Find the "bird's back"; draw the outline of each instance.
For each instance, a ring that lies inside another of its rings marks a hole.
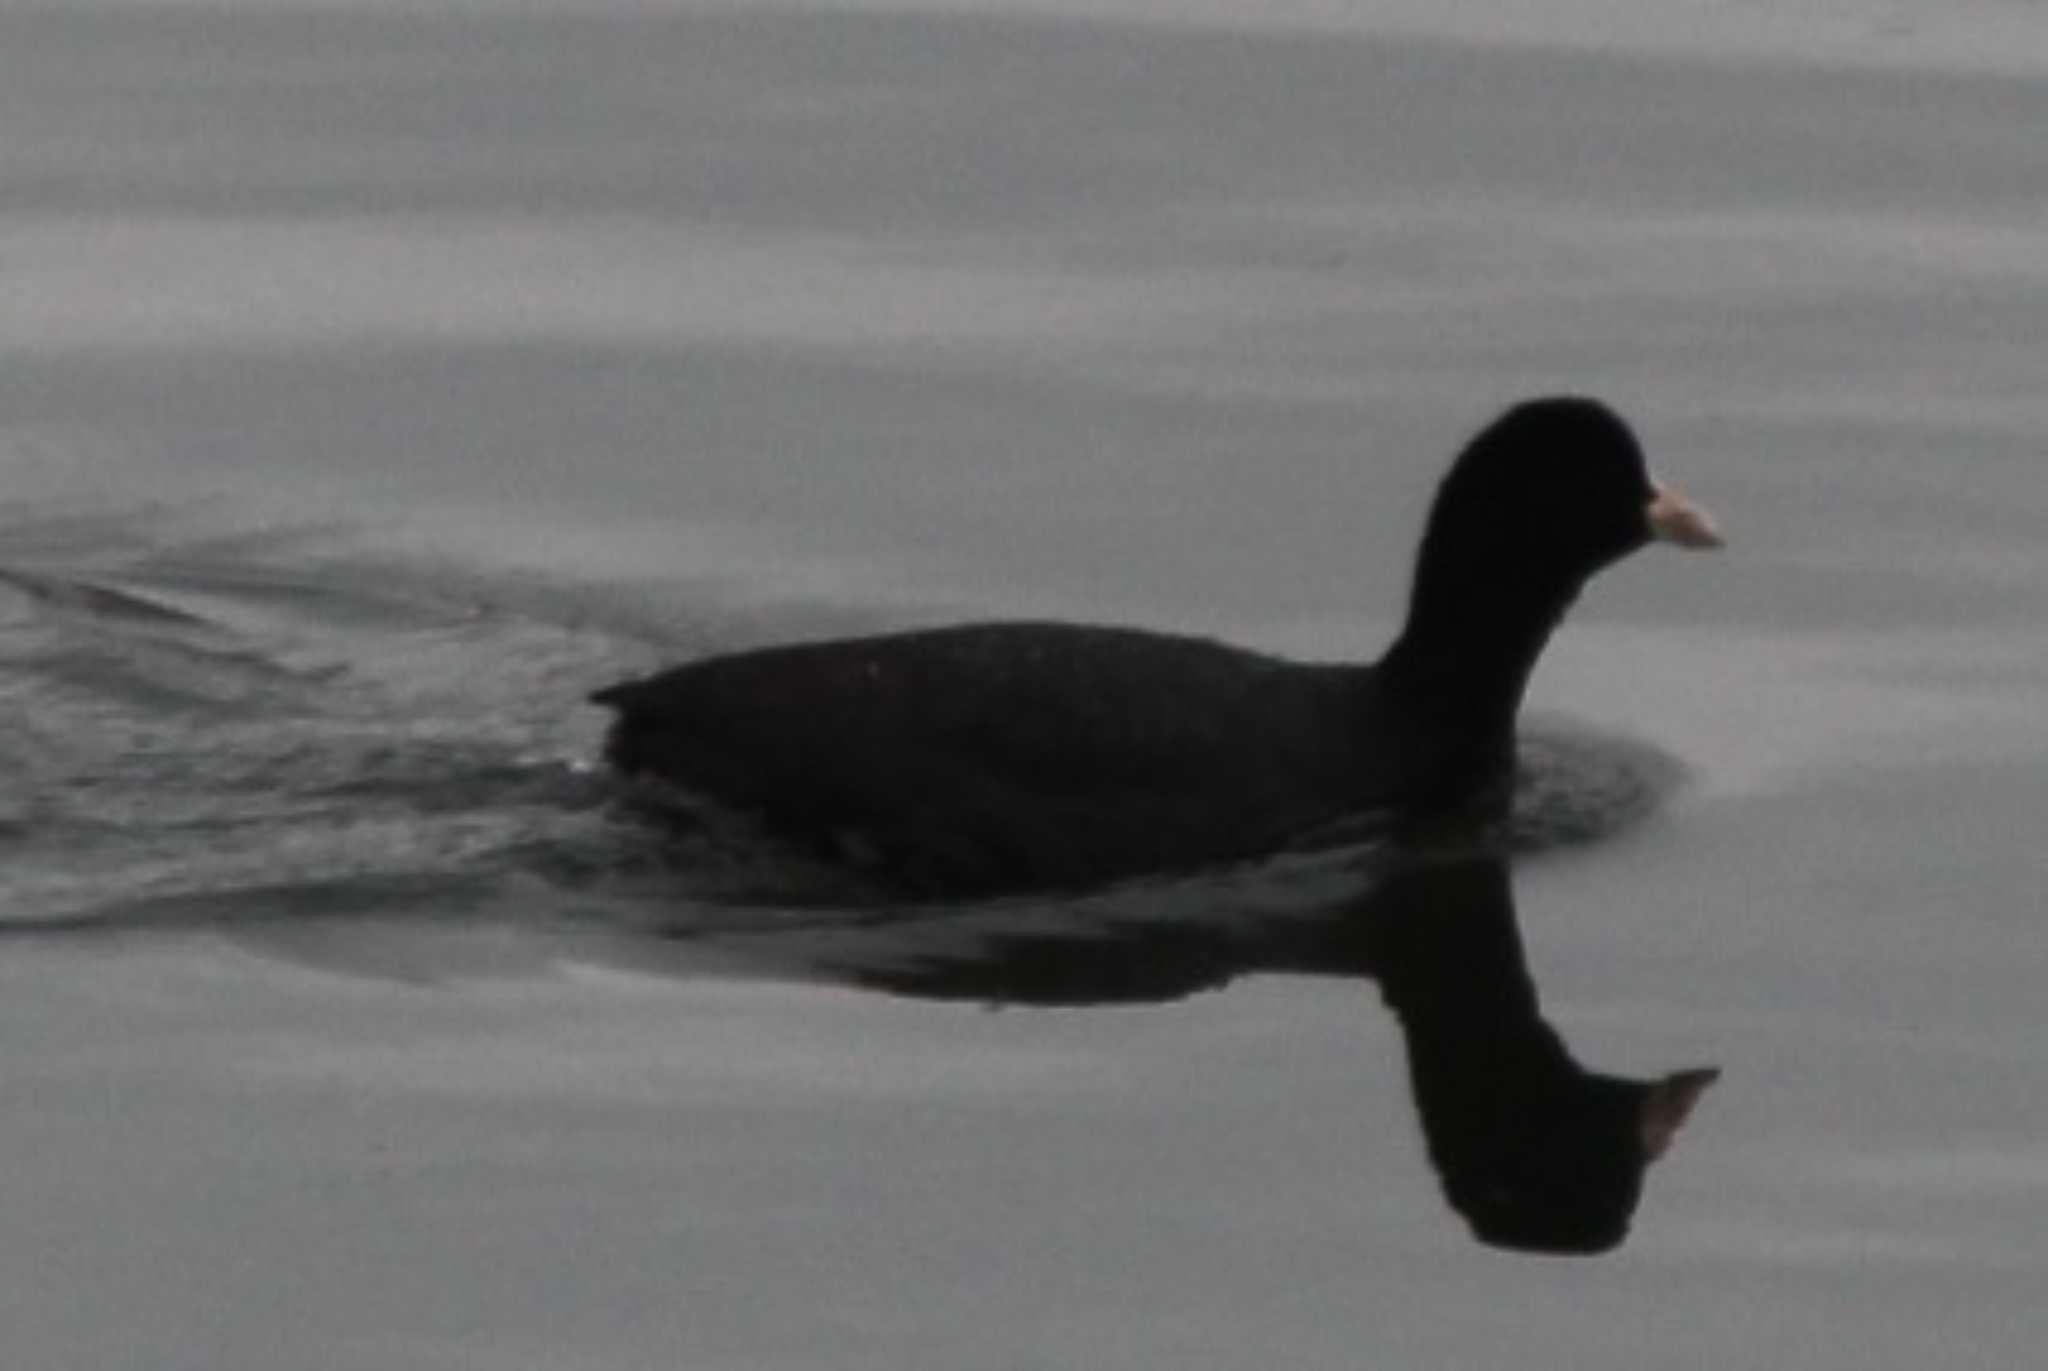
[[[782,828],[856,846],[916,884],[946,891],[1077,884],[1252,855],[1364,802],[1353,745],[1361,669],[1303,665],[1194,638],[1121,629],[1015,622],[766,649],[692,664],[594,696],[620,712],[609,743],[614,763],[760,813]]]

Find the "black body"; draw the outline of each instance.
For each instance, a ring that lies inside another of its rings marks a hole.
[[[615,766],[760,817],[775,831],[865,867],[911,894],[970,895],[1093,885],[1132,876],[1241,860],[1284,848],[1349,815],[1431,811],[1478,794],[1511,762],[1515,718],[1528,676],[1551,631],[1592,573],[1649,540],[1646,510],[1655,492],[1635,439],[1619,418],[1595,401],[1562,397],[1518,405],[1472,440],[1441,485],[1423,537],[1404,631],[1374,665],[1300,664],[1199,639],[1136,630],[1041,623],[978,625],[773,648],[693,663],[592,696],[618,712],[606,753]]]

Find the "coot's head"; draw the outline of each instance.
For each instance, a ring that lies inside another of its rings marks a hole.
[[[1480,432],[1461,453],[1438,491],[1417,565],[1416,607],[1485,619],[1496,604],[1551,605],[1560,613],[1591,575],[1654,539],[1692,548],[1719,546],[1720,538],[1705,512],[1650,476],[1639,444],[1627,424],[1602,402],[1582,397],[1548,397],[1519,403]]]
[[[1636,438],[1625,422],[1602,402],[1582,397],[1549,397],[1517,404],[1472,439],[1443,483],[1432,515],[1430,538],[1451,553],[1495,563],[1505,575],[1577,583],[1648,542],[1660,538],[1685,547],[1716,546],[1720,542],[1710,519],[1676,492],[1653,481]]]

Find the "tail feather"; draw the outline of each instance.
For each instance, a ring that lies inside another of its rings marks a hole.
[[[590,693],[586,698],[591,703],[623,711],[631,707],[632,697],[638,684],[635,680],[618,683]]]

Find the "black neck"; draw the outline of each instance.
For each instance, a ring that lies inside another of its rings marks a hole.
[[[1504,754],[1512,745],[1515,721],[1533,668],[1574,596],[1577,587],[1560,589],[1533,578],[1514,585],[1455,586],[1418,584],[1406,627],[1381,660],[1380,671],[1390,698],[1411,715],[1412,724],[1430,733],[1455,735]]]

